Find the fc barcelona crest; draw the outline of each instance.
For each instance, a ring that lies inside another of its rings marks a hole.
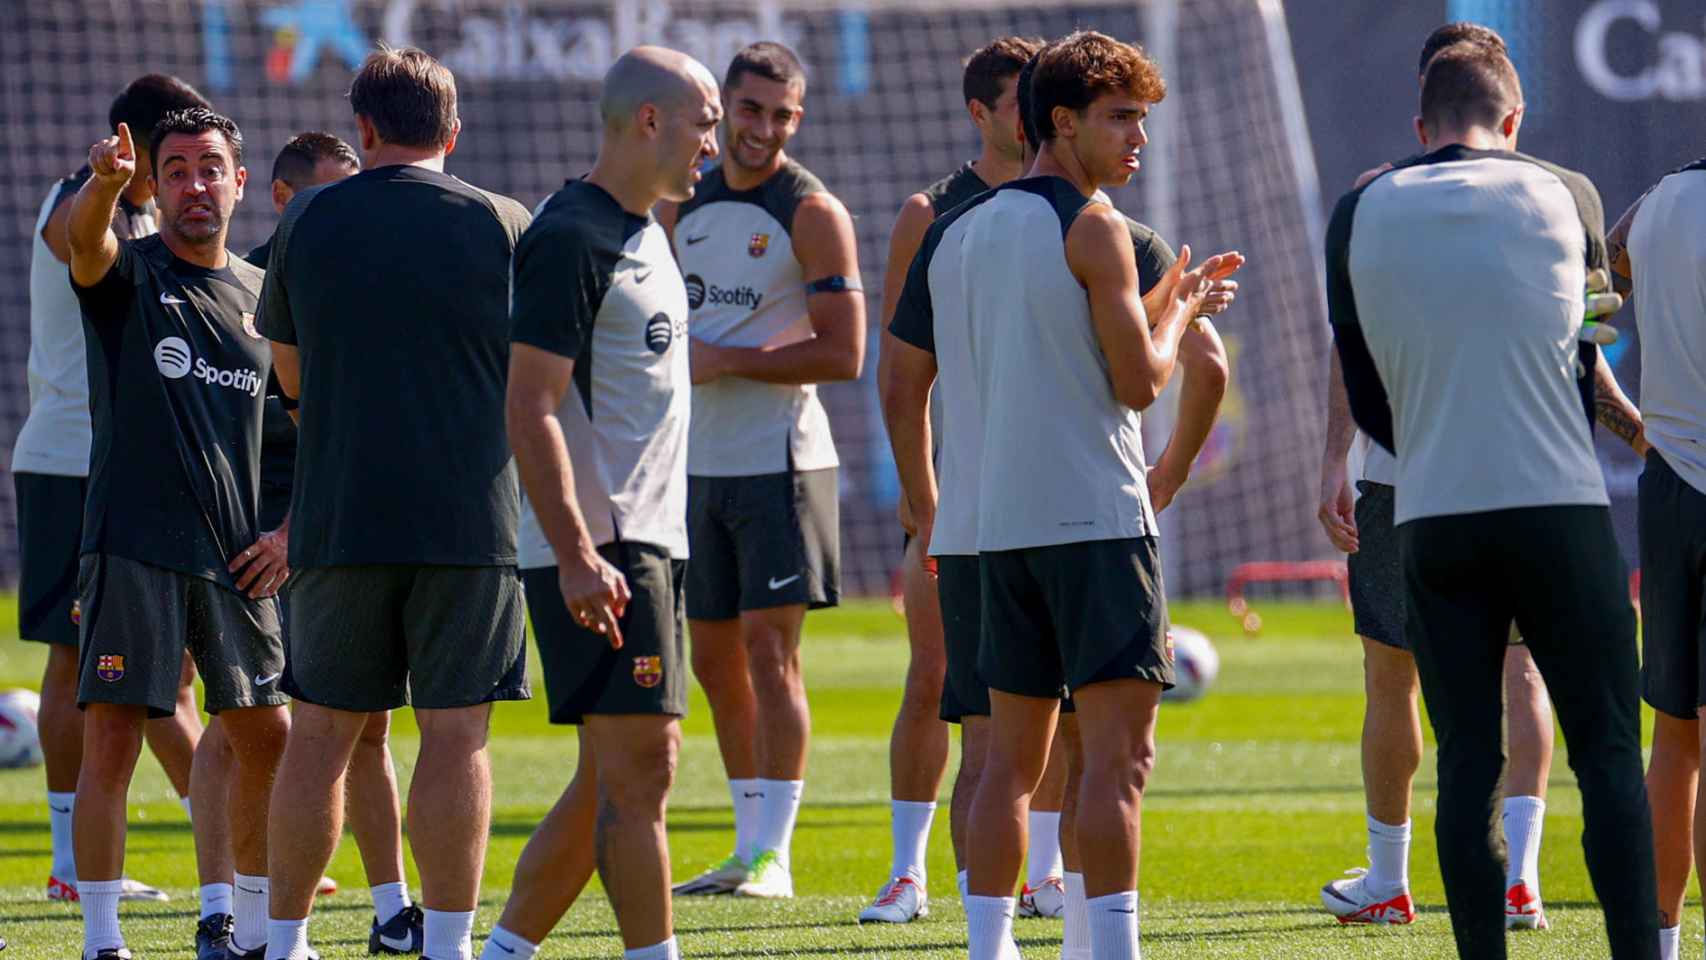
[[[1172,630],[1169,628],[1165,634],[1165,647],[1164,645],[1165,658],[1168,664],[1173,664],[1175,661],[1175,640]]]
[[[636,683],[643,688],[653,688],[661,682],[663,677],[663,668],[661,656],[642,656],[634,658],[633,676]]]
[[[96,667],[97,676],[105,682],[115,682],[121,679],[125,673],[125,657],[121,655],[109,655],[98,655]]]
[[[771,236],[767,233],[758,232],[751,235],[748,248],[749,256],[753,258],[761,258],[766,254]]]

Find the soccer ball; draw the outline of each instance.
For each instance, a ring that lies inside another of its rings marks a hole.
[[[0,768],[10,769],[34,766],[44,762],[38,731],[37,718],[40,702],[39,695],[30,690],[15,689],[0,693]]]
[[[1206,635],[1192,628],[1175,624],[1168,630],[1175,668],[1175,686],[1163,694],[1163,701],[1186,702],[1198,699],[1206,693],[1217,678],[1219,667],[1218,653]]]

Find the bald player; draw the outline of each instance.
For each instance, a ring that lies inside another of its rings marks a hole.
[[[571,784],[538,827],[519,859],[509,901],[481,956],[487,960],[530,960],[597,869],[617,917],[627,960],[673,960],[680,955],[674,934],[664,813],[678,753],[688,682],[683,643],[683,581],[686,557],[687,437],[690,397],[687,288],[653,208],[660,200],[685,201],[693,197],[702,164],[718,155],[716,132],[722,113],[716,80],[700,62],[672,50],[640,46],[621,57],[606,74],[601,104],[603,139],[592,171],[546,199],[517,249],[507,421],[525,495],[520,552],[529,608],[540,649],[552,722],[579,726],[578,766]]]

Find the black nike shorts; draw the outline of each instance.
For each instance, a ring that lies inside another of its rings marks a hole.
[[[986,717],[990,714],[989,688],[978,673],[978,657],[982,633],[981,563],[977,555],[963,556],[938,556],[938,593],[941,608],[946,666],[939,715],[944,722],[959,723],[967,716]]]
[[[686,576],[687,615],[690,619],[729,620],[746,611],[802,604],[813,610],[838,605],[840,584],[839,495],[837,468],[736,477],[688,476],[688,529],[691,557]]]
[[[978,659],[979,673],[993,690],[1027,697],[1058,697],[1095,683],[1121,679],[1142,679],[1170,688],[1174,680],[1173,659],[1167,641],[1168,616],[1155,537],[1080,542],[983,553],[981,578],[984,631]]]
[[[641,714],[686,715],[688,671],[685,657],[683,587],[686,561],[672,559],[664,549],[644,543],[615,543],[599,547],[599,554],[625,576],[632,596],[619,624],[624,641],[621,649],[612,649],[608,638],[576,623],[563,600],[556,566],[522,570],[528,606],[541,659],[551,724],[579,725],[587,715]]]
[[[82,477],[19,473],[14,474],[21,570],[19,584],[19,636],[25,640],[71,646],[78,645],[78,606],[79,558],[87,480]]]
[[[176,711],[183,652],[187,647],[205,684],[205,708],[213,715],[228,709],[287,704],[289,699],[283,687],[284,651],[276,599],[253,600],[202,578],[114,555],[86,554],[80,563],[81,645],[78,704],[107,703],[147,707],[149,717],[168,717]]]
[[[1404,586],[1394,525],[1395,487],[1365,480],[1357,483],[1358,495],[1355,510],[1359,549],[1346,558],[1354,628],[1358,635],[1399,650],[1410,651],[1404,637],[1405,605]]]
[[[290,582],[289,624],[290,695],[308,703],[350,712],[376,712],[412,705],[418,709],[455,709],[496,701],[530,699],[526,677],[525,610],[519,573],[511,566],[351,565],[294,570]]]
[[[1638,503],[1643,697],[1654,709],[1678,718],[1695,719],[1699,707],[1706,703],[1706,622],[1702,622],[1706,599],[1706,494],[1690,485],[1655,450],[1649,452],[1638,486]]]

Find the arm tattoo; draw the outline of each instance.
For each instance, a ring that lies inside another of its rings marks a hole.
[[[1596,421],[1612,433],[1633,447],[1642,431],[1642,423],[1629,415],[1618,401],[1618,398],[1599,393],[1595,398]]]

